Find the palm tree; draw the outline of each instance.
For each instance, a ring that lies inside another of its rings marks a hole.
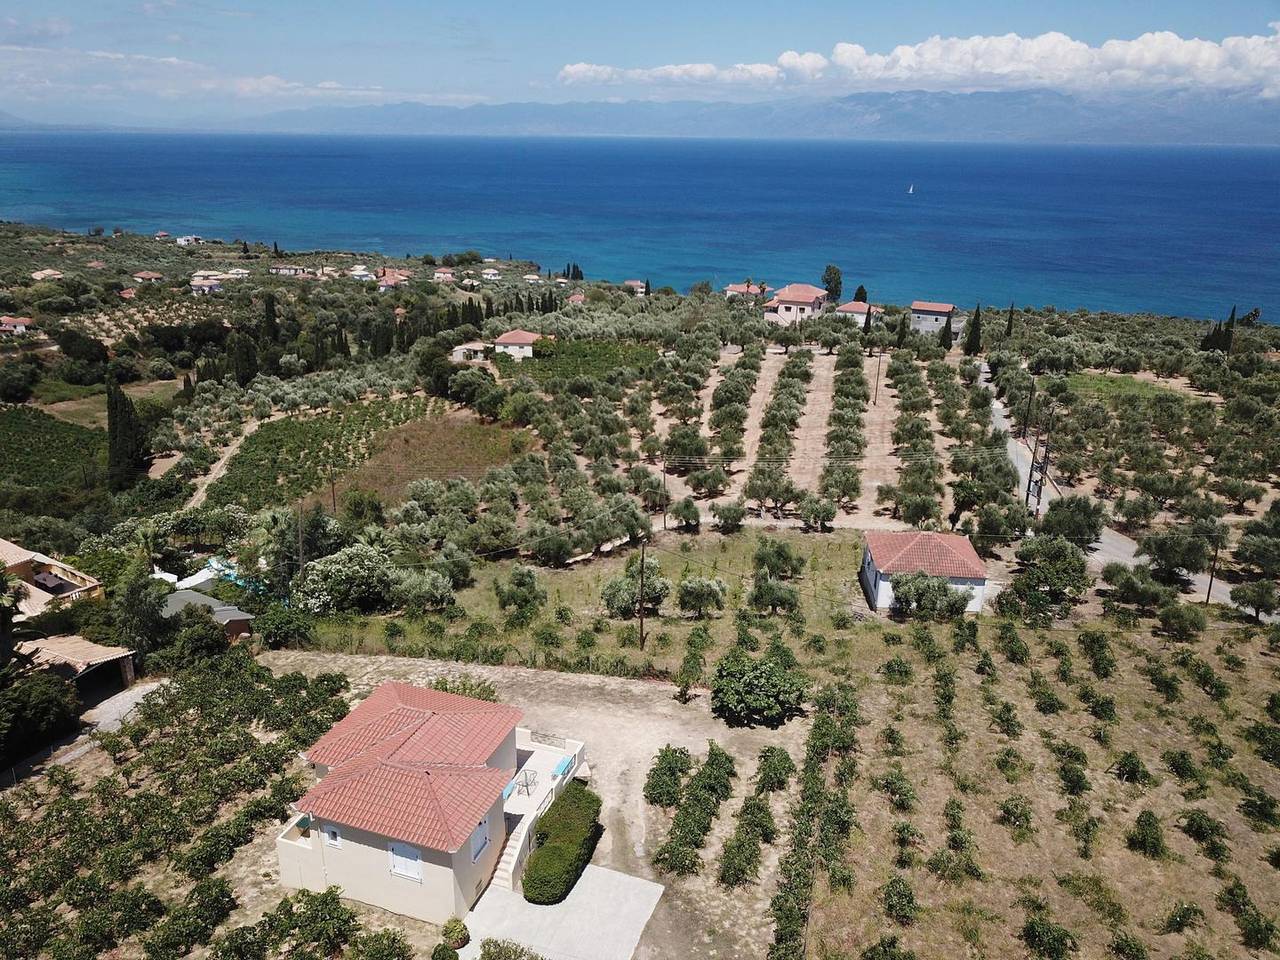
[[[20,605],[29,593],[24,582],[0,570],[0,669],[6,666],[15,658],[15,648],[18,641],[34,634],[29,629],[19,626]]]

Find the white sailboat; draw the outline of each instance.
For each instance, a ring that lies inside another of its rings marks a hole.
[[[908,194],[913,196],[914,192],[914,184],[909,185]]]

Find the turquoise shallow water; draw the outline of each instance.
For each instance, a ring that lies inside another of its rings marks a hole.
[[[916,298],[1152,311],[1210,317],[1259,305],[1273,323],[1280,314],[1280,150],[612,139],[325,137],[237,135],[39,133],[0,135],[0,217],[78,229],[97,225],[279,242],[284,249],[343,248],[403,254],[476,248],[493,255],[527,257],[554,268],[575,259],[592,279],[642,277],[683,289],[697,280],[817,281],[827,261],[841,265],[849,288],[865,282],[873,299],[901,303]]]

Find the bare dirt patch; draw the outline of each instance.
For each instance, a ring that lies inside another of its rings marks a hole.
[[[739,469],[733,472],[731,483],[726,493],[719,499],[723,501],[734,500],[741,496],[751,468],[758,454],[762,432],[762,423],[765,409],[771,397],[779,373],[786,360],[786,355],[780,352],[766,351],[749,407],[744,429],[743,445],[744,455]]]
[[[827,424],[833,403],[833,384],[837,357],[833,354],[816,353],[811,366],[812,378],[807,386],[806,403],[795,433],[792,457],[789,469],[790,476],[800,489],[817,493],[825,459]]]
[[[888,359],[874,357],[864,357],[864,372],[875,402],[867,406],[864,421],[864,433],[868,445],[862,462],[861,493],[855,511],[863,528],[902,529],[907,525],[890,517],[888,508],[880,508],[876,502],[876,495],[881,485],[896,483],[901,462],[894,451],[892,432],[898,413],[897,398],[885,377]],[[879,372],[879,388],[877,394],[877,368]]]

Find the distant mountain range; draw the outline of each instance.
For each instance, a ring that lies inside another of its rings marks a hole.
[[[1158,94],[1102,99],[1091,99],[1049,91],[946,93],[914,92],[864,93],[829,99],[795,99],[750,103],[679,101],[524,103],[447,107],[405,103],[368,107],[317,107],[279,112],[225,126],[239,131],[300,133],[704,137],[819,139],[1121,143],[1280,144],[1280,101],[1266,101],[1253,96]]]
[[[321,106],[281,111],[242,120],[156,125],[147,129],[274,133],[376,135],[613,136],[922,141],[960,141],[1125,144],[1213,144],[1280,145],[1280,100],[1264,100],[1251,93],[1157,93],[1093,98],[1037,89],[1033,91],[953,93],[915,91],[859,94],[827,99],[790,99],[748,103],[689,101],[586,101],[559,103],[514,103],[452,107],[407,102],[372,106]],[[1,112],[0,130],[50,129]]]

